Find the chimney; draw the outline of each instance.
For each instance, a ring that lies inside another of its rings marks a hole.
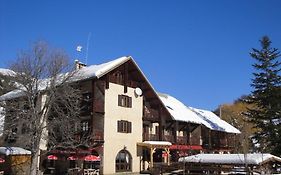
[[[75,69],[78,70],[82,68],[87,66],[87,65],[81,62],[77,59],[75,61]]]

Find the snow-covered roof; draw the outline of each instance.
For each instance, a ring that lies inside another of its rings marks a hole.
[[[15,75],[15,72],[9,69],[0,68],[0,74],[7,76],[11,76]]]
[[[205,121],[207,121],[203,124],[207,127],[213,130],[225,132],[231,133],[235,133],[237,134],[241,133],[240,131],[225,121],[223,120],[215,114],[213,112],[205,110],[188,107],[196,113]]]
[[[181,102],[175,98],[171,96],[166,94],[158,93],[158,95],[165,106],[166,108],[174,119],[175,120],[179,121],[183,121],[192,123],[201,124],[204,122],[198,115],[188,108]]]
[[[31,153],[31,151],[18,147],[0,147],[0,154],[9,155],[30,155]]]
[[[281,158],[267,153],[265,154],[258,153],[256,154],[201,154],[185,157],[180,158],[179,161],[182,162],[198,163],[215,164],[231,164],[242,165],[246,163],[250,165],[257,165],[266,163],[270,161],[280,162],[281,164]]]
[[[78,72],[78,77],[82,79],[86,79],[90,78],[95,77],[99,78],[123,64],[132,58],[129,56],[127,57],[121,57],[116,59],[109,62],[98,65],[93,65],[86,67],[81,68]]]
[[[179,121],[183,121],[192,123],[201,124],[209,128],[209,129],[219,131],[231,133],[240,133],[240,131],[225,121],[220,118],[212,112],[210,111],[204,110],[188,107],[178,100],[170,95],[158,93],[159,96],[161,100],[174,119],[175,120]]]
[[[83,80],[96,77],[99,78],[123,64],[129,60],[132,59],[129,55],[128,57],[121,57],[116,59],[109,62],[98,65],[93,65],[86,67],[84,67],[78,70],[69,81],[76,81]],[[24,95],[24,89],[17,89],[3,95],[0,97],[0,101],[16,98],[20,97]],[[38,90],[43,90],[47,89],[50,81],[51,80],[47,78],[47,79],[38,80],[40,81],[39,88]],[[58,84],[60,83],[62,79],[65,79],[63,77],[67,76],[69,74],[61,74],[57,79]],[[10,71],[6,69],[3,69],[3,73],[4,72],[8,73]]]

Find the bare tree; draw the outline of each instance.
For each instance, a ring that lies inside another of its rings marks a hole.
[[[30,174],[34,175],[39,174],[38,169],[38,158],[41,149],[51,149],[55,146],[60,145],[65,145],[69,146],[79,144],[85,140],[74,137],[76,132],[76,122],[79,121],[80,105],[81,96],[78,84],[76,84],[74,79],[78,76],[77,72],[73,70],[73,66],[70,66],[67,55],[63,51],[50,48],[46,43],[39,41],[30,49],[19,54],[17,61],[11,64],[11,69],[17,73],[11,79],[16,85],[16,89],[0,97],[5,101],[4,106],[6,115],[4,131],[7,144],[24,147],[32,152],[32,160],[30,168]]]

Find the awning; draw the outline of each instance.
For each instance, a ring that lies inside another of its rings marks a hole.
[[[89,155],[85,157],[84,160],[85,161],[100,161],[101,160],[99,156]]]
[[[202,150],[203,149],[201,145],[173,145],[169,147],[171,148],[169,149],[174,150]]]

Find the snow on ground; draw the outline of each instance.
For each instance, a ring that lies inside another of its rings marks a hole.
[[[225,164],[239,164],[241,165],[246,163],[250,165],[256,165],[264,163],[270,161],[276,161],[281,162],[281,158],[267,153],[265,154],[258,153],[256,154],[245,154],[247,155],[241,154],[201,154],[185,157],[179,159],[180,162],[184,162],[201,163],[206,163]]]

